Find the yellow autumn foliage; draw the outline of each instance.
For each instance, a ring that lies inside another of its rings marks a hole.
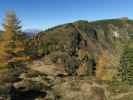
[[[109,59],[110,56],[108,51],[106,50],[102,50],[101,55],[100,54],[99,58],[96,68],[96,78],[100,80],[112,80],[112,73],[109,69],[110,64],[109,66],[110,62],[110,57]]]

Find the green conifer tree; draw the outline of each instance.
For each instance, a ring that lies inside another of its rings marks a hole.
[[[123,54],[121,58],[121,64],[120,73],[120,77],[123,83],[124,82],[125,82],[131,85],[133,85],[133,37],[131,37],[128,42],[126,46],[125,47]]]

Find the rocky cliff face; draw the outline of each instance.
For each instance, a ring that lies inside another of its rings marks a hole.
[[[34,37],[30,40],[31,46],[30,53],[32,53],[32,61],[27,63],[22,71],[20,67],[10,72],[7,70],[1,70],[0,78],[2,79],[1,84],[0,90],[2,90],[2,96],[6,94],[6,96],[12,100],[89,100],[131,100],[133,99],[132,95],[133,87],[128,84],[124,83],[123,78],[124,77],[130,74],[132,77],[133,75],[132,73],[127,74],[124,69],[124,75],[123,72],[123,68],[121,65],[121,61],[125,52],[127,46],[130,41],[130,49],[132,45],[131,39],[133,32],[133,21],[126,19],[115,19],[113,20],[107,20],[92,22],[83,21],[79,21],[58,26],[47,30],[43,32]],[[10,80],[11,84],[8,84],[9,78],[14,80]],[[1,73],[7,73],[6,76]],[[124,66],[125,69],[129,69],[128,68]]]
[[[81,68],[79,67],[85,66],[84,70],[88,71],[87,74],[94,76],[101,80],[112,80],[112,79],[117,72],[117,67],[119,67],[120,57],[123,51],[123,48],[127,42],[129,38],[128,34],[132,34],[132,24],[128,23],[131,21],[120,19],[116,19],[118,20],[110,20],[106,21],[92,22],[90,23],[86,21],[79,21],[72,23],[67,24],[50,29],[45,32],[40,33],[37,38],[41,41],[42,45],[44,43],[49,44],[48,47],[48,51],[49,53],[45,56],[48,56],[50,60],[53,60],[50,62],[64,64],[69,74],[75,73],[81,75],[76,71]]]

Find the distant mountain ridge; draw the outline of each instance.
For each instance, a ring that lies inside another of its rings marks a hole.
[[[32,36],[37,34],[43,30],[35,29],[26,29],[22,31],[28,35],[28,36]]]

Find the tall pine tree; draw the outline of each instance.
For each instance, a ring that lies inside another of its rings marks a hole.
[[[16,66],[16,64],[18,64],[22,62],[25,58],[24,51],[25,50],[24,43],[25,38],[22,33],[21,30],[20,22],[15,13],[11,11],[8,11],[6,14],[6,16],[5,21],[3,25],[4,31],[2,39],[4,41],[2,41],[0,49],[1,49],[0,60],[1,62],[2,60],[3,64],[7,65]]]

